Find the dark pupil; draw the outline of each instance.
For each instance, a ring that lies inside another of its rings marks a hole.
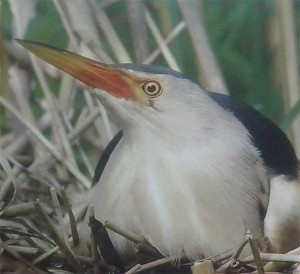
[[[150,93],[152,93],[156,91],[156,86],[154,85],[150,85],[147,87],[147,91]]]

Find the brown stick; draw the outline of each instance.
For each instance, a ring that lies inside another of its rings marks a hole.
[[[64,255],[70,265],[76,273],[80,273],[82,271],[78,262],[75,258],[72,252],[61,237],[59,233],[54,226],[51,221],[49,217],[44,210],[38,199],[37,199],[34,205],[37,211],[42,218],[46,227],[46,228],[53,238],[59,248],[59,249]]]

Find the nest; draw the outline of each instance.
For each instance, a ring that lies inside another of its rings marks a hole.
[[[279,271],[295,273],[300,261],[300,247],[286,254],[270,254],[261,252],[258,247],[258,242],[252,238],[251,234],[247,233],[244,241],[235,252],[228,250],[227,252],[211,258],[206,258],[196,262],[189,261],[182,253],[182,257],[165,257],[155,248],[138,235],[107,222],[103,224],[94,217],[94,210],[91,205],[88,210],[91,240],[89,246],[90,256],[82,256],[76,253],[76,246],[80,240],[77,231],[77,224],[64,188],[62,186],[58,191],[50,187],[50,195],[42,191],[45,186],[36,188],[34,193],[23,191],[19,194],[23,200],[36,196],[40,197],[33,202],[29,202],[3,205],[1,213],[0,232],[0,271],[5,272],[30,273],[126,273],[144,272],[155,273],[221,273],[226,272],[247,273],[256,271],[259,273]],[[121,259],[120,254],[115,250],[108,234],[108,230],[121,235],[131,241],[136,245],[134,258]],[[10,184],[4,196],[6,203],[15,196],[13,184]],[[63,217],[66,213],[69,217],[71,231],[70,235],[66,233],[63,223]],[[248,244],[252,251],[252,255],[242,258],[241,253]],[[48,199],[41,202],[43,193]],[[27,186],[36,183],[32,182]]]
[[[109,223],[102,224],[94,218],[92,206],[89,208],[91,233],[90,256],[82,256],[76,253],[76,246],[79,240],[71,205],[75,201],[69,199],[90,186],[94,168],[89,159],[95,161],[109,140],[118,129],[110,120],[105,112],[83,86],[59,71],[31,57],[11,43],[6,44],[6,50],[1,50],[1,78],[6,70],[10,72],[9,81],[1,81],[1,92],[8,90],[14,99],[11,104],[1,93],[0,98],[1,125],[0,154],[0,272],[35,273],[45,272],[56,273],[97,273],[118,272],[123,273],[146,272],[193,273],[273,271],[295,271],[300,261],[299,248],[286,254],[266,254],[258,250],[256,241],[248,234],[238,250],[193,263],[184,256],[167,258],[138,235]],[[134,40],[125,44],[136,44],[135,55],[140,56],[136,61],[150,64],[158,59],[160,64],[166,62],[174,71],[180,69],[169,45],[187,28],[192,41],[182,47],[179,56],[184,52],[193,52],[187,48],[194,48],[196,53],[210,52],[203,24],[194,1],[181,1],[177,11],[182,11],[182,16],[178,15],[176,9],[172,17],[179,19],[164,39],[164,31],[159,30],[156,17],[161,16],[160,21],[165,23],[165,31],[170,27],[165,17],[165,11],[154,14],[159,5],[154,1],[129,1],[128,16],[131,26],[126,26],[125,16],[108,7],[118,1],[113,0],[99,1],[53,1],[61,20],[51,22],[54,28],[38,30],[40,33],[56,31],[59,27],[68,29],[65,33],[76,52],[83,49],[87,55],[94,53],[96,58],[109,64],[116,60],[120,63],[131,62],[130,55],[123,46],[117,31],[121,28],[120,34],[131,27]],[[195,59],[203,72],[201,77],[208,90],[215,90],[215,83],[219,83],[218,90],[226,93],[227,89],[212,54],[195,54],[187,65],[188,70],[197,71]],[[15,27],[20,39],[26,30],[30,31],[29,18],[39,18],[44,21],[46,14],[39,15],[33,1],[10,1],[12,13],[8,29]],[[107,233],[107,229],[120,234],[136,244],[136,261],[120,259],[120,255],[115,251]],[[63,215],[69,215],[71,234],[66,234],[63,224]],[[241,258],[241,252],[245,245],[250,245],[253,254],[246,258]],[[236,48],[226,54],[234,57],[236,63],[239,55]],[[39,5],[52,5],[52,1],[39,1]],[[53,86],[56,82],[56,97],[50,90]],[[242,54],[240,60],[241,68],[246,64]],[[279,42],[288,43],[291,39],[282,38]],[[228,20],[235,23],[229,28],[236,27],[236,20]],[[0,3],[0,9],[6,5],[5,1]],[[240,41],[239,35],[234,38],[230,40]],[[217,18],[228,17],[225,13]],[[52,6],[43,6],[45,11]],[[76,94],[77,89],[85,93]],[[240,15],[243,26],[245,19]],[[145,51],[148,46],[152,53]],[[229,65],[230,76],[233,68]],[[22,4],[32,8],[23,8]],[[118,10],[127,10],[123,6]],[[263,25],[259,21],[256,27]],[[282,49],[290,47],[282,45]],[[13,124],[11,131],[7,129]],[[127,1],[120,1],[121,5]],[[118,24],[115,29],[113,23]],[[247,30],[243,30],[243,37]],[[282,64],[282,68],[289,67]],[[252,83],[249,90],[253,90]],[[292,124],[293,119],[287,123]]]

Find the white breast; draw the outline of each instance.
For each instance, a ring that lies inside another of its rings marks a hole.
[[[262,237],[262,226],[259,218],[257,197],[265,177],[264,173],[259,174],[255,173],[256,166],[261,164],[258,154],[250,144],[245,133],[244,140],[237,136],[239,141],[233,151],[228,142],[230,136],[225,136],[201,145],[197,142],[189,142],[189,147],[183,144],[167,143],[162,143],[164,138],[151,139],[132,144],[123,139],[113,153],[99,183],[91,191],[89,201],[94,205],[97,218],[103,222],[108,220],[125,229],[130,230],[144,237],[165,255],[179,255],[184,251],[191,259],[197,259],[203,256],[213,256],[235,247],[241,243],[247,230],[251,231],[256,237]],[[116,248],[123,253],[130,246],[125,238],[111,233],[112,239]]]

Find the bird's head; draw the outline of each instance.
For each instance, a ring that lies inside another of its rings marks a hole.
[[[180,126],[184,126],[189,112],[192,114],[193,105],[197,105],[195,109],[199,109],[199,105],[207,105],[207,100],[209,101],[204,91],[198,85],[177,72],[164,68],[148,65],[123,64],[115,65],[104,64],[67,51],[63,51],[40,43],[21,40],[16,40],[28,50],[42,59],[76,78],[92,88],[91,93],[95,95],[108,110],[113,117],[118,120],[123,129],[132,125],[148,125],[148,128],[154,125],[163,123],[165,125],[176,121]],[[185,119],[181,119],[184,115]]]

